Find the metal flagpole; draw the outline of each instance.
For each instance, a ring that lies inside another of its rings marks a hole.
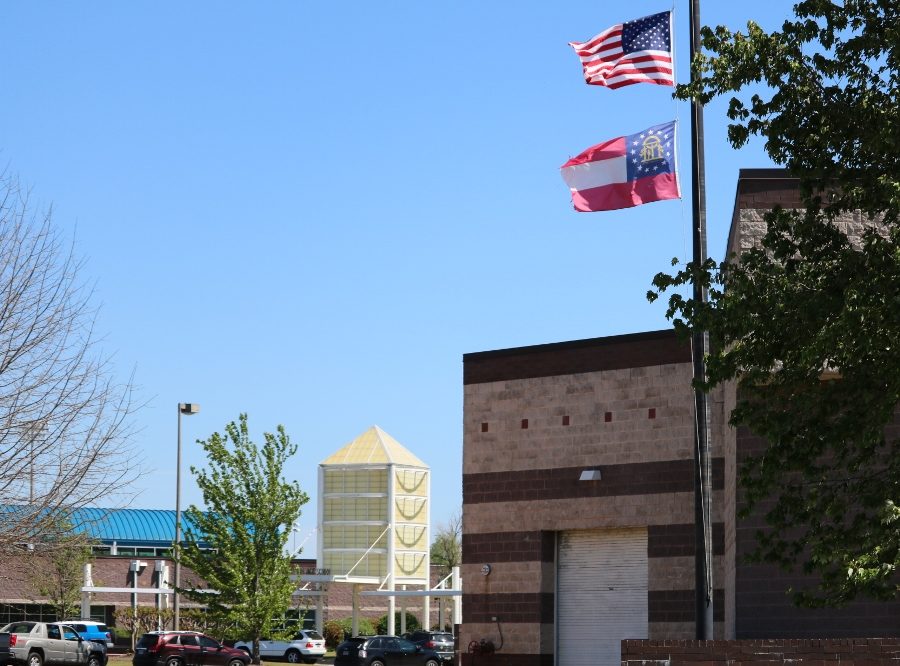
[[[711,467],[708,395],[697,387],[695,394],[695,547],[696,639],[701,640],[712,640],[714,624],[713,605],[711,510]],[[697,267],[707,260],[704,146],[703,131],[703,110],[701,102],[695,99],[691,106],[693,247],[693,262]],[[694,379],[700,381],[706,378],[705,358],[709,347],[708,332],[695,330],[692,340],[693,367]],[[700,29],[699,0],[690,0],[691,59],[700,51]],[[693,287],[693,299],[706,304],[708,298],[708,290],[695,281]],[[692,82],[697,76],[692,72]]]

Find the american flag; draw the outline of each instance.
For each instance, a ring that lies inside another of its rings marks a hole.
[[[671,39],[671,11],[666,11],[616,25],[610,28],[584,43],[570,43],[582,61],[585,79],[588,84],[605,86],[613,89],[637,83],[652,83],[660,85],[674,85]]]

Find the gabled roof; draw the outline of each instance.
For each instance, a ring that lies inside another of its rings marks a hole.
[[[428,466],[392,437],[376,425],[368,429],[348,444],[321,462],[320,465],[357,465],[390,464],[424,468]]]

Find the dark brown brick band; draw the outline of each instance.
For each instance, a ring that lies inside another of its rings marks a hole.
[[[695,526],[691,523],[686,524],[654,525],[648,525],[648,558],[664,557],[695,556]],[[723,555],[725,550],[724,523],[712,523],[714,555]]]
[[[504,652],[498,652],[488,655],[475,655],[467,653],[467,646],[461,646],[462,654],[462,666],[554,666],[554,654],[521,654]]]
[[[648,594],[648,622],[693,622],[696,616],[695,610],[696,606],[694,590],[650,590]],[[724,621],[724,589],[714,589],[713,610],[715,622]]]
[[[737,187],[736,207],[742,209],[770,209],[779,204],[784,208],[804,208],[799,187],[799,179],[789,176],[785,170],[779,169],[740,169]]]
[[[475,504],[493,502],[527,501],[589,497],[625,496],[693,491],[693,460],[686,459],[668,461],[601,466],[602,480],[583,482],[578,480],[584,466],[564,468],[463,474],[463,504]],[[712,481],[714,490],[722,490],[724,486],[724,459],[715,457],[712,461]]]
[[[700,641],[678,640],[626,640],[622,642],[622,663],[636,666],[651,663],[686,664],[693,663],[703,666],[711,664],[737,664],[775,666],[782,664],[801,666],[805,663],[818,666],[825,664],[843,665],[894,666],[900,659],[900,642],[895,638],[876,638],[872,639],[826,639],[730,640]]]
[[[466,623],[492,623],[494,616],[502,623],[541,623],[550,624],[554,622],[554,595],[550,593],[513,593],[471,594],[465,593],[463,597],[463,615]]]
[[[462,537],[462,563],[487,562],[553,562],[555,558],[555,533],[546,531],[515,531],[474,534],[464,533]]]
[[[672,329],[652,332],[547,344],[494,351],[465,354],[463,358],[464,366],[464,384],[471,384],[609,370],[678,363],[691,363],[690,341],[678,339]]]

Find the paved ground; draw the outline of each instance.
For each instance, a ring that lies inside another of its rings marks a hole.
[[[110,666],[124,666],[131,663],[132,655],[129,653],[118,653],[114,654],[110,654],[109,657]],[[334,660],[334,656],[327,656],[318,662],[318,666],[333,666]],[[261,661],[262,666],[286,666],[286,662],[280,661]]]

